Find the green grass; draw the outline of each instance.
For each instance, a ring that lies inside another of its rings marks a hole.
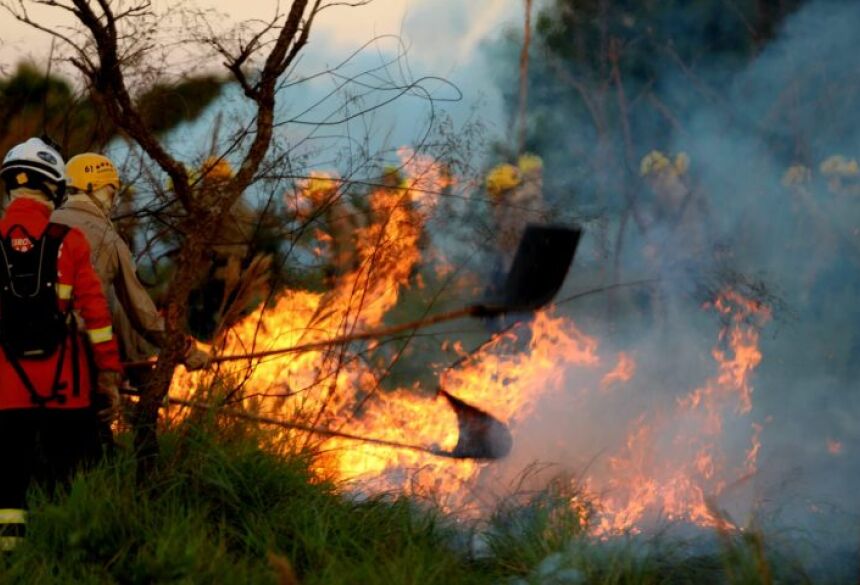
[[[36,490],[32,495],[28,539],[13,553],[0,556],[0,583],[294,583],[286,576],[292,570],[301,584],[598,583],[602,584],[805,583],[802,571],[776,569],[758,533],[716,538],[708,554],[694,554],[687,544],[656,539],[619,538],[604,542],[587,536],[579,516],[566,505],[571,495],[555,483],[544,491],[507,502],[480,528],[454,521],[428,505],[400,497],[357,498],[346,495],[332,483],[319,480],[309,471],[311,460],[307,454],[279,455],[259,445],[267,443],[261,434],[236,427],[214,427],[211,422],[184,422],[164,434],[155,477],[141,487],[135,483],[133,458],[125,449],[112,461],[76,478],[65,492],[50,497]]]

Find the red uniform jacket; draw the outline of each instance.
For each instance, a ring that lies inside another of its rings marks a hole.
[[[117,345],[112,333],[110,311],[99,280],[91,263],[89,246],[83,234],[75,228],[68,232],[59,249],[57,266],[58,274],[57,286],[58,306],[63,313],[70,305],[84,322],[96,366],[100,370],[121,371]],[[97,372],[91,371],[83,335],[79,335],[76,339],[68,338],[60,381],[66,383],[64,403],[50,402],[46,407],[67,409],[89,407],[92,383]],[[35,238],[40,237],[48,224],[51,211],[49,207],[36,201],[18,198],[10,204],[0,222],[0,234],[3,238],[18,223]],[[0,410],[33,408],[34,404],[25,386],[0,347]],[[38,393],[50,396],[60,352],[46,360],[18,360]],[[72,355],[77,354],[80,396],[73,396],[74,381]],[[71,350],[73,342],[78,345],[76,353]]]

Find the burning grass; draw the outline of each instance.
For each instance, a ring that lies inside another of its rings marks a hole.
[[[34,492],[28,539],[16,552],[0,557],[0,583],[290,583],[286,575],[292,572],[301,584],[376,583],[382,584],[559,583],[653,584],[658,583],[810,583],[797,560],[773,549],[760,530],[706,532],[711,536],[694,540],[622,535],[607,539],[594,537],[587,529],[592,509],[570,478],[559,478],[541,490],[522,492],[502,502],[486,523],[463,522],[422,500],[393,495],[357,498],[332,482],[320,481],[313,469],[313,454],[298,452],[288,457],[264,447],[272,437],[257,430],[204,417],[186,420],[165,434],[154,480],[146,486],[135,485],[133,456],[122,450],[115,460],[76,478],[68,492],[51,498]]]
[[[411,385],[390,389],[383,382],[397,358],[376,341],[319,348],[250,362],[231,362],[210,373],[176,375],[171,394],[180,399],[209,399],[212,389],[246,410],[265,416],[382,440],[450,451],[458,444],[458,421],[448,402],[435,393],[436,385],[509,425],[514,435],[514,459],[521,467],[507,466],[507,479],[547,453],[547,444],[516,452],[521,430],[552,401],[578,400],[580,412],[605,410],[614,401],[627,401],[624,394],[644,390],[635,352],[607,350],[602,341],[559,310],[550,308],[497,335],[473,356],[467,356],[456,338],[445,343],[459,349],[464,361],[456,368],[441,370],[431,386]],[[701,310],[711,317],[710,350],[693,357],[707,362],[688,386],[678,383],[665,391],[662,403],[645,404],[629,416],[612,418],[599,430],[601,460],[583,481],[599,515],[590,525],[595,534],[608,535],[636,531],[660,518],[712,527],[721,525],[706,504],[755,474],[763,425],[752,418],[753,374],[763,358],[759,345],[760,331],[771,317],[769,308],[732,288],[719,290]],[[236,324],[217,344],[222,353],[235,354],[315,343],[379,326],[404,296],[421,287],[421,271],[432,272],[437,268],[420,245],[434,210],[433,194],[447,187],[450,180],[434,163],[406,153],[408,174],[398,186],[379,187],[367,194],[371,220],[357,231],[356,268],[338,277],[328,291],[283,290],[274,301]],[[393,493],[431,497],[447,511],[456,511],[465,519],[487,514],[486,492],[492,493],[499,484],[495,467],[483,461],[442,459],[431,453],[334,437],[318,437],[299,430],[282,430],[279,437],[284,445],[304,444],[317,446],[313,467],[320,476],[348,482],[358,494]],[[563,429],[553,440],[583,452],[590,438],[569,438]],[[743,449],[727,447],[738,435],[749,438]],[[171,416],[182,419],[188,411],[174,410]],[[666,384],[669,376],[651,382]],[[581,462],[560,462],[574,468]],[[300,191],[297,201],[311,196]],[[559,421],[565,430],[573,424]]]
[[[557,308],[541,311],[493,337],[475,355],[466,355],[461,338],[444,341],[463,358],[456,369],[439,369],[431,385],[385,385],[387,373],[399,358],[378,341],[323,347],[262,360],[231,362],[210,373],[176,375],[172,396],[195,400],[227,399],[233,409],[356,435],[450,451],[458,442],[458,418],[436,391],[436,386],[506,422],[514,435],[514,451],[505,463],[444,459],[427,452],[281,429],[243,433],[238,443],[199,430],[189,409],[172,409],[165,418],[168,442],[160,485],[144,495],[136,526],[129,530],[115,505],[108,536],[92,535],[97,542],[135,542],[118,554],[126,566],[87,544],[83,553],[60,539],[41,549],[71,546],[83,565],[118,567],[117,580],[180,580],[204,570],[202,581],[219,579],[196,564],[200,557],[212,558],[211,567],[250,572],[236,579],[254,582],[272,578],[266,559],[272,555],[278,567],[293,566],[303,583],[564,582],[576,583],[769,583],[782,573],[759,531],[746,529],[748,514],[732,519],[719,507],[755,477],[765,424],[753,417],[754,373],[764,357],[759,345],[760,331],[771,318],[770,308],[733,288],[723,288],[700,310],[710,324],[697,333],[706,345],[660,356],[658,362],[681,368],[688,357],[697,363],[693,377],[657,375],[640,354],[646,350],[668,352],[664,347],[614,348]],[[218,341],[218,350],[230,355],[324,341],[381,324],[438,266],[421,248],[424,227],[434,207],[427,194],[439,189],[445,173],[411,168],[418,176],[368,194],[372,221],[358,231],[356,268],[337,277],[328,291],[283,290],[272,303],[241,320]],[[562,447],[574,454],[599,451],[592,462],[562,459],[559,467],[582,474],[575,479],[559,477],[500,501],[505,489],[529,465]],[[97,472],[77,489],[134,498],[129,463],[122,458],[115,467]],[[654,539],[652,528],[667,521],[712,536],[706,544]],[[218,417],[217,434],[238,427],[226,417]],[[547,433],[542,418],[554,414],[559,432]],[[648,401],[643,395],[654,384],[670,385]],[[537,428],[546,441],[530,443],[529,429]],[[99,498],[92,494],[79,508],[96,507]],[[42,509],[70,511],[69,504],[48,504]],[[560,407],[572,405],[578,418],[573,422]],[[802,570],[784,573],[802,582]]]

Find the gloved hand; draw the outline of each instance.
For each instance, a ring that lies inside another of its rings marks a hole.
[[[188,343],[183,360],[183,363],[188,371],[194,371],[206,368],[210,365],[212,359],[210,353],[199,348],[194,340],[189,338]]]
[[[105,370],[98,373],[97,379],[96,392],[103,397],[103,402],[108,405],[97,413],[101,420],[108,423],[118,419],[121,415],[121,400],[119,392],[119,387],[122,377],[119,372]]]

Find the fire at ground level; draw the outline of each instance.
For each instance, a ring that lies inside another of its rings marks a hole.
[[[405,493],[429,498],[464,518],[476,518],[513,492],[547,482],[549,476],[566,476],[571,508],[579,513],[583,528],[598,536],[644,531],[666,522],[734,531],[775,516],[807,526],[830,523],[833,509],[844,524],[856,513],[839,488],[829,491],[819,472],[831,473],[835,484],[852,477],[849,454],[855,442],[817,426],[801,429],[791,407],[780,413],[780,364],[785,358],[769,300],[756,286],[721,286],[700,307],[670,297],[664,304],[664,316],[619,327],[592,315],[605,313],[606,298],[552,307],[503,330],[477,354],[450,370],[438,365],[438,383],[451,394],[505,422],[513,434],[513,452],[501,462],[446,459],[424,452],[338,438],[322,438],[284,429],[284,444],[315,443],[321,447],[317,461],[319,474],[345,481],[356,493]],[[249,411],[284,420],[297,420],[350,434],[451,452],[458,444],[458,421],[447,400],[425,387],[382,388],[381,376],[388,356],[372,342],[358,347],[337,346],[245,363],[224,364],[216,373],[176,376],[172,394],[181,399],[197,398],[189,388],[229,388]],[[285,290],[271,307],[248,316],[224,338],[219,350],[227,354],[317,342],[379,325],[413,283],[411,274],[423,259],[418,244],[421,228],[433,210],[421,190],[378,190],[370,200],[382,221],[361,229],[358,266],[324,293]],[[773,346],[777,367],[768,370],[768,345]],[[465,355],[462,345],[452,339],[445,344]],[[405,196],[425,206],[400,206]],[[536,464],[549,464],[535,474]]]

